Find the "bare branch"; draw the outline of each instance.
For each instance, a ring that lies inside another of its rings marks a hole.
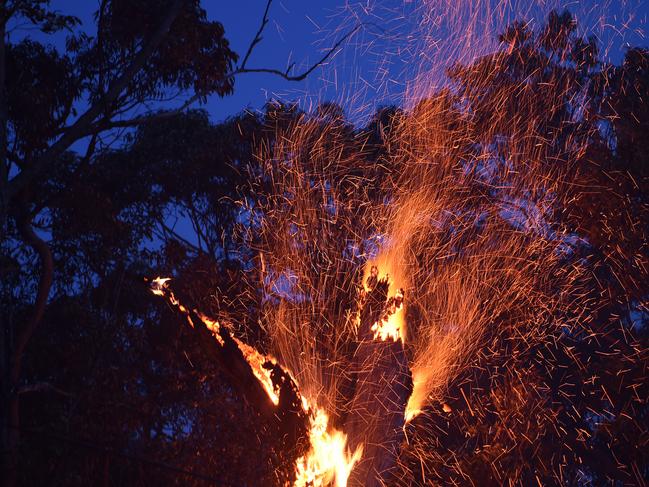
[[[238,68],[224,76],[224,78],[233,78],[241,74],[258,73],[266,73],[279,76],[288,81],[302,81],[307,77],[318,67],[324,64],[329,58],[333,56],[343,43],[359,30],[361,26],[361,23],[355,27],[342,37],[329,49],[325,53],[319,60],[303,72],[297,75],[290,75],[289,72],[293,68],[295,63],[291,63],[288,67],[286,71],[270,68],[246,68],[245,65],[254,48],[261,40],[261,34],[266,23],[268,22],[267,17],[272,0],[268,1],[260,29],[250,45],[242,64]],[[146,122],[174,116],[181,113],[200,99],[202,95],[198,94],[194,94],[180,106],[174,109],[167,111],[163,111],[153,114],[146,114],[132,119],[112,121],[108,120],[104,120],[90,127],[89,127],[87,135],[99,130],[108,130],[114,128],[123,128],[136,126]]]
[[[318,67],[324,64],[338,49],[342,44],[344,42],[360,29],[361,24],[359,24],[338,40],[333,47],[327,50],[323,57],[303,72],[297,75],[290,75],[289,73],[295,64],[293,62],[284,72],[278,69],[266,68],[246,68],[244,63],[238,68],[225,76],[227,78],[231,78],[241,74],[250,73],[267,73],[277,75],[289,81],[302,81],[314,71]],[[250,46],[254,48],[254,44]]]
[[[22,386],[18,388],[17,393],[20,394],[38,392],[54,392],[66,396],[73,396],[73,394],[60,389],[47,382],[39,382],[37,383],[27,384]]]
[[[160,226],[160,230],[156,231],[162,239],[167,239],[171,238],[176,240],[182,243],[192,251],[199,254],[203,251],[200,248],[190,242],[186,239],[180,235],[172,228],[167,225],[162,218],[158,219],[158,223]]]
[[[261,42],[263,38],[261,36],[268,22],[268,16],[271,5],[273,0],[268,0],[266,6],[265,11],[263,15],[261,24],[255,36],[250,44],[241,64],[239,69],[244,69],[248,60],[254,49],[257,44]]]

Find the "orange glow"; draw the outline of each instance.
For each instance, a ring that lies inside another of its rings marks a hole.
[[[250,365],[254,375],[258,379],[274,405],[279,405],[279,397],[271,379],[271,370],[263,365],[269,362],[275,365],[276,361],[271,357],[260,354],[257,350],[234,337],[232,337],[243,354],[245,359]]]
[[[384,279],[388,279],[390,290],[396,289],[394,296],[381,319],[371,326],[374,340],[388,341],[388,340],[405,342],[406,323],[403,314],[403,290],[400,286],[406,280],[396,272],[390,274],[389,270],[396,269],[387,253],[382,255],[367,263],[365,267],[364,288],[366,292],[370,290],[373,281]],[[376,265],[380,263],[383,267]]]
[[[389,339],[393,341],[403,340],[402,330],[405,328],[405,323],[402,306],[398,306],[394,313],[389,315],[386,319],[382,319],[371,326],[371,330],[374,334],[374,339],[377,340],[386,341]]]
[[[408,423],[421,413],[428,396],[427,389],[424,387],[427,379],[425,371],[419,370],[412,371],[413,377],[413,390],[407,404],[405,414],[405,421]]]
[[[305,456],[298,459],[296,467],[297,476],[294,487],[317,487],[331,485],[338,487],[345,487],[352,468],[361,459],[363,448],[361,444],[352,454],[346,446],[347,438],[345,434],[328,426],[329,417],[322,409],[316,409],[311,415],[310,435],[311,448]]]
[[[259,381],[271,400],[276,406],[279,402],[279,397],[275,389],[270,375],[272,371],[263,366],[268,362],[274,365],[277,363],[273,357],[263,355],[250,346],[235,337],[229,332],[231,337],[237,345],[246,360],[249,364],[255,376]],[[152,280],[151,287],[153,294],[167,298],[171,304],[177,306],[180,311],[185,314],[190,325],[194,327],[188,309],[181,303],[178,300],[169,288],[167,284],[171,278],[163,278],[159,277]],[[194,310],[194,313],[199,316],[208,329],[212,332],[215,338],[222,347],[225,343],[219,333],[222,325],[217,321],[210,318],[198,311]]]
[[[187,320],[191,327],[194,327],[194,323],[189,315],[189,310],[179,302],[171,290],[169,289],[167,283],[172,279],[167,277],[166,278],[158,277],[151,281],[151,290],[153,294],[164,297],[166,296],[171,304],[178,307],[181,312],[186,315]],[[216,332],[218,329],[218,325],[215,330],[211,330]],[[223,344],[219,336],[218,339]]]

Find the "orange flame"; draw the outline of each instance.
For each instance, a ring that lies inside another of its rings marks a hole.
[[[264,355],[260,353],[252,347],[234,337],[233,338],[235,342],[243,354],[245,359],[250,365],[254,375],[259,381],[273,403],[275,405],[279,405],[279,396],[276,391],[273,383],[271,379],[271,370],[263,365],[270,361],[274,366],[276,363],[275,359],[269,356]]]
[[[392,313],[372,325],[371,330],[374,334],[374,339],[377,340],[385,341],[389,339],[396,341],[400,340],[405,341],[402,332],[405,328],[405,321],[403,315],[403,307],[401,303],[394,305],[395,309],[389,311]],[[399,290],[397,292],[397,296],[402,296]]]
[[[305,397],[301,395],[303,411],[310,412],[310,421],[309,436],[311,447],[308,453],[296,461],[296,487],[315,487],[333,484],[337,487],[345,487],[351,470],[361,457],[363,449],[362,445],[358,446],[352,454],[347,447],[347,438],[345,434],[329,426],[329,418],[325,411],[319,408],[311,409]],[[278,363],[274,357],[262,354],[230,333],[230,336],[237,345],[257,378],[274,405],[279,405],[279,396],[271,378],[271,370],[265,365],[269,362],[274,365]],[[187,308],[179,302],[167,284],[170,279],[158,277],[152,280],[151,287],[153,294],[166,297],[172,304],[185,314],[191,326],[194,326]],[[225,345],[218,333],[221,327],[220,323],[195,310],[194,311],[212,332],[219,343]],[[297,385],[295,378],[287,371],[295,383]]]
[[[413,390],[410,396],[406,407],[405,416],[405,422],[408,423],[418,416],[422,411],[423,406],[428,397],[428,391],[424,386],[428,379],[426,372],[419,369],[412,370],[413,382]]]
[[[340,431],[330,428],[328,424],[329,418],[323,410],[318,408],[311,415],[310,437],[311,447],[309,452],[298,460],[296,465],[297,475],[294,487],[318,487],[332,484],[338,487],[345,487],[352,469],[362,456],[363,446],[358,446],[353,453],[346,447],[347,439],[346,435]]]

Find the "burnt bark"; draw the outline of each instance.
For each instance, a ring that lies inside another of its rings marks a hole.
[[[172,304],[185,319],[189,318],[192,332],[197,335],[200,346],[206,355],[217,364],[230,384],[239,392],[240,396],[258,412],[263,422],[270,427],[280,451],[290,457],[303,455],[308,449],[308,415],[303,409],[299,390],[288,372],[269,360],[263,362],[262,367],[268,371],[276,393],[279,399],[278,404],[274,404],[254,373],[252,368],[238,344],[229,327],[224,324],[220,325],[217,331],[212,331],[198,314],[191,310],[190,306],[183,310],[179,306]],[[183,304],[189,301],[183,296],[179,296]]]
[[[383,314],[387,301],[388,281],[384,280],[378,282],[368,295],[362,309],[359,333],[359,342],[354,355],[350,372],[353,378],[354,386],[353,397],[349,404],[344,430],[348,436],[348,444],[353,452],[358,445],[363,445],[363,454],[361,459],[352,471],[348,483],[350,487],[362,486],[371,487],[385,485],[397,461],[402,440],[406,405],[412,390],[412,380],[402,340],[393,341],[389,339],[383,342],[374,338],[370,327],[378,321]]]

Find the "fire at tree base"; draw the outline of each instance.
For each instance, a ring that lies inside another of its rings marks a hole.
[[[211,353],[224,367],[224,372],[247,400],[258,407],[262,416],[275,420],[278,432],[284,438],[283,447],[304,443],[297,436],[310,437],[311,450],[299,459],[296,468],[296,485],[320,486],[334,483],[338,487],[346,485],[353,487],[386,485],[396,465],[404,435],[406,407],[413,388],[412,375],[408,365],[402,330],[396,324],[397,314],[402,312],[403,290],[398,290],[395,296],[388,298],[389,279],[376,280],[378,270],[373,267],[371,276],[361,294],[358,328],[342,387],[342,410],[338,411],[333,425],[323,425],[319,419],[328,417],[300,394],[298,385],[290,371],[284,369],[275,358],[264,355],[234,336],[230,328],[182,304],[170,288],[167,279],[152,280],[152,289],[155,294],[162,296],[182,315],[193,330],[203,336]],[[339,445],[344,466],[334,465],[317,456],[331,455],[331,445],[324,445],[320,452],[315,444],[320,441],[313,436],[340,439],[339,429],[347,440]],[[323,435],[322,427],[334,434]],[[297,449],[304,452],[307,447],[303,446]],[[320,471],[320,465],[329,465]],[[349,456],[344,452],[355,452]]]

